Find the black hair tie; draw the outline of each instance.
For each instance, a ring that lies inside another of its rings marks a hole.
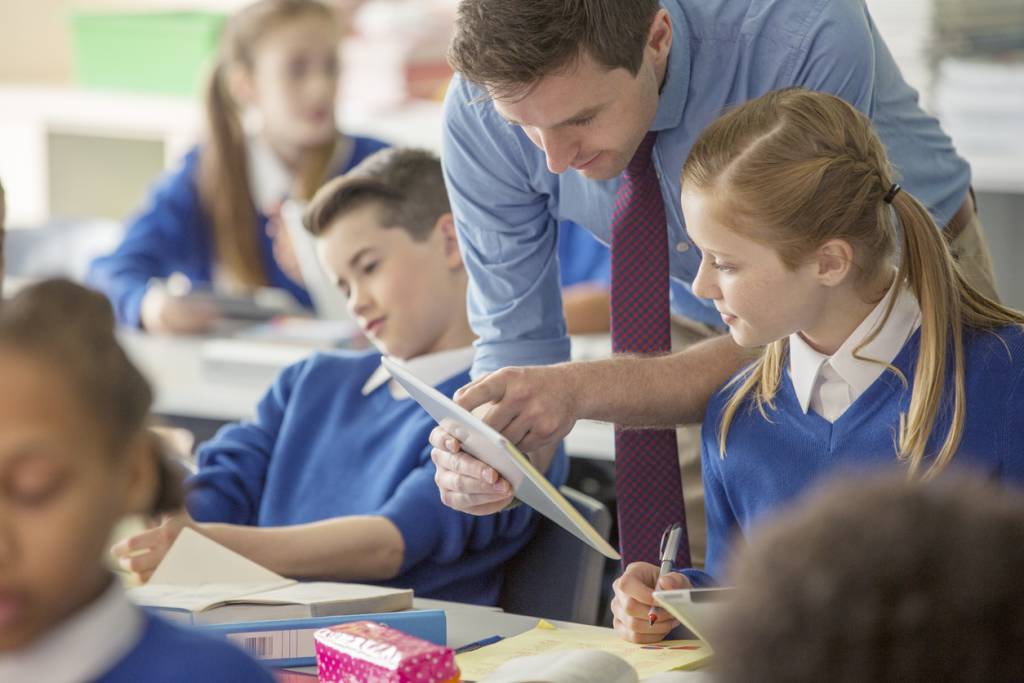
[[[888,204],[892,204],[893,200],[900,191],[901,187],[898,183],[893,183],[886,194],[883,198],[883,201]]]

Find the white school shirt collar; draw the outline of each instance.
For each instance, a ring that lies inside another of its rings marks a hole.
[[[249,135],[247,139],[248,169],[249,188],[254,204],[258,211],[264,214],[277,207],[279,203],[291,194],[296,177],[264,139],[258,135]]]
[[[435,386],[461,372],[468,370],[472,364],[476,348],[469,346],[424,355],[401,362],[408,370],[431,386]],[[393,380],[382,364],[371,375],[362,388],[362,395],[367,396],[385,383],[389,384],[390,393],[395,400],[407,399],[409,395],[397,381]]]
[[[59,625],[25,650],[11,654],[0,654],[0,681],[45,681],[49,683],[78,683],[95,680],[112,669],[136,646],[142,635],[144,620],[140,610],[128,600],[118,578],[113,577],[110,585],[101,596]]]
[[[812,409],[830,421],[834,421],[881,376],[886,367],[879,363],[891,363],[920,324],[920,309],[916,298],[908,287],[895,284],[833,355],[829,356],[814,350],[797,332],[789,336],[789,372],[796,396],[804,413]],[[880,362],[855,358],[854,351],[874,329],[884,313],[887,302],[892,295],[897,296],[892,312],[873,340],[860,350],[858,356]]]

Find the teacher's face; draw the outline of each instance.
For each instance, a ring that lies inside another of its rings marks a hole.
[[[523,96],[510,99],[494,99],[495,110],[512,125],[519,126],[530,140],[545,153],[549,171],[560,174],[571,168],[590,179],[605,180],[617,176],[624,170],[654,119],[671,39],[671,26],[662,11],[652,26],[650,38],[644,52],[644,60],[635,76],[623,68],[607,69],[585,53],[565,69],[542,78]]]

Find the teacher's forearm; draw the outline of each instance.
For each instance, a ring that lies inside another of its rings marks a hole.
[[[565,365],[576,394],[577,418],[604,421],[627,426],[671,426],[702,421],[710,396],[737,371],[756,357],[756,352],[737,346],[727,334],[694,345],[675,353],[657,357],[627,356]]]

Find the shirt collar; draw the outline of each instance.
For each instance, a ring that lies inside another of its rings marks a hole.
[[[668,57],[665,79],[660,93],[658,106],[654,120],[650,127],[650,131],[661,131],[678,127],[682,119],[690,77],[689,28],[682,10],[673,12],[671,7],[665,7],[669,11],[672,24],[672,43]]]
[[[474,358],[475,348],[471,346],[428,354],[404,361],[398,361],[408,370],[428,384],[434,386],[470,368]],[[389,384],[390,393],[395,400],[407,399],[409,395],[397,381],[393,380],[382,364],[371,375],[362,388],[362,395],[367,396],[385,383]]]
[[[264,139],[258,135],[251,135],[247,137],[248,173],[250,192],[257,210],[266,215],[291,193],[294,182],[294,175]]]
[[[88,680],[96,680],[109,671],[128,654],[141,638],[144,624],[141,611],[128,600],[117,578],[112,578],[111,584],[102,595],[24,650],[13,654],[0,655],[0,681],[23,681],[44,680],[48,683],[75,683]]]
[[[920,310],[918,302],[909,288],[894,283],[884,297],[832,355],[828,356],[815,350],[796,332],[789,337],[789,372],[796,396],[804,413],[808,411],[822,366],[827,362],[850,387],[852,395],[859,396],[884,372],[884,364],[891,363],[920,324]],[[889,298],[898,296],[890,315],[875,337],[859,351],[856,358],[854,352],[876,327],[884,314]]]

